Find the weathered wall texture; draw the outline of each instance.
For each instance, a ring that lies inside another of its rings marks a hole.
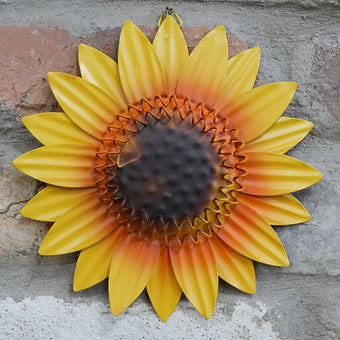
[[[141,26],[149,38],[153,37],[158,16],[167,3],[162,1],[72,1],[36,1],[0,0],[0,339],[7,339],[143,339],[160,338],[173,339],[340,339],[340,208],[340,182],[339,169],[340,147],[340,3],[336,0],[260,1],[242,0],[220,1],[184,1],[171,3],[184,21],[184,33],[191,48],[213,27],[222,23],[227,29],[232,55],[246,48],[257,46],[263,48],[258,85],[278,81],[295,80],[298,84],[298,90],[285,115],[306,119],[314,122],[314,128],[304,141],[292,150],[289,154],[314,166],[324,174],[324,179],[312,187],[296,194],[312,215],[311,221],[302,225],[276,228],[290,258],[290,268],[277,268],[256,264],[257,292],[251,297],[221,282],[216,310],[212,318],[207,320],[200,316],[186,299],[182,300],[167,323],[162,323],[153,311],[146,295],[142,295],[137,301],[118,317],[112,316],[108,304],[106,282],[81,293],[72,292],[72,278],[76,256],[40,257],[37,253],[40,242],[51,225],[22,218],[19,213],[25,203],[41,188],[41,184],[20,173],[10,164],[15,157],[39,145],[23,126],[20,120],[24,115],[57,109],[56,103],[49,89],[46,78],[47,71],[57,71],[78,74],[76,47],[81,42],[89,44],[115,57],[120,30],[124,20],[129,19]]]

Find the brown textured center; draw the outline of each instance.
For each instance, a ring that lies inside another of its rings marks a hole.
[[[116,197],[120,195],[125,197],[129,205],[138,210],[142,210],[149,220],[153,219],[160,214],[164,219],[182,219],[189,216],[199,215],[204,209],[210,200],[210,194],[215,178],[215,160],[212,156],[214,153],[210,144],[206,142],[206,139],[200,138],[200,132],[193,128],[183,131],[160,123],[155,125],[148,125],[136,134],[135,151],[129,150],[132,155],[138,155],[137,159],[130,162],[121,167],[117,166],[115,180],[119,187]]]

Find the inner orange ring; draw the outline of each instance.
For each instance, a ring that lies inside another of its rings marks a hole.
[[[233,193],[244,190],[237,179],[243,176],[244,172],[239,166],[246,158],[240,153],[243,143],[235,138],[237,130],[227,128],[227,118],[219,119],[215,110],[209,110],[205,108],[203,103],[192,104],[189,99],[180,99],[173,95],[167,99],[157,96],[152,100],[142,99],[138,105],[130,105],[127,111],[114,117],[113,122],[108,125],[106,134],[101,141],[101,147],[96,156],[97,164],[95,168],[96,184],[102,201],[107,207],[108,213],[115,215],[119,222],[128,232],[139,233],[142,238],[158,239],[167,244],[173,237],[182,245],[185,237],[189,237],[193,242],[197,242],[197,234],[201,233],[210,237],[212,224],[219,225],[218,215],[229,215],[231,207],[237,203]],[[119,188],[112,180],[116,176],[117,168],[129,163],[129,158],[133,159],[133,149],[128,146],[134,139],[141,127],[147,126],[165,119],[167,127],[176,129],[183,126],[194,128],[204,136],[204,142],[209,144],[209,148],[214,155],[215,163],[215,179],[210,192],[210,199],[201,213],[181,218],[165,218],[161,215],[150,220],[147,215],[142,213],[128,202],[126,198],[115,195]]]

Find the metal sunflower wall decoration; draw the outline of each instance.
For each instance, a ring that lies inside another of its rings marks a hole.
[[[124,24],[120,38],[117,63],[102,53],[86,45],[79,45],[80,77],[55,72],[47,74],[51,89],[64,112],[47,112],[24,117],[23,122],[28,129],[44,146],[14,159],[14,165],[24,173],[49,185],[29,201],[22,211],[22,215],[34,219],[55,222],[42,242],[39,253],[43,255],[57,255],[81,250],[74,274],[74,290],[78,291],[93,286],[108,277],[109,296],[112,313],[117,315],[130,305],[146,287],[154,309],[162,320],[167,320],[175,308],[183,292],[198,311],[208,319],[213,315],[218,289],[218,277],[246,293],[255,293],[254,261],[277,266],[288,266],[288,260],[281,242],[270,225],[285,225],[304,222],[310,219],[308,212],[290,193],[308,187],[321,179],[322,175],[309,165],[283,154],[304,138],[312,127],[311,122],[281,116],[294,95],[296,82],[281,82],[253,88],[259,64],[260,50],[257,46],[228,59],[228,48],[225,30],[222,26],[215,27],[189,54],[179,23],[171,16],[167,16],[162,22],[152,44],[135,25],[128,21]]]

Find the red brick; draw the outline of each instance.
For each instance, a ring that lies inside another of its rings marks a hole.
[[[110,29],[97,31],[86,37],[74,37],[68,31],[53,27],[40,28],[21,26],[0,26],[0,44],[2,51],[0,62],[0,99],[3,104],[9,107],[15,107],[19,118],[32,113],[57,110],[57,105],[48,85],[46,75],[48,71],[58,71],[78,75],[79,73],[77,62],[77,46],[81,43],[86,43],[106,53],[116,60],[119,37],[121,28]],[[184,27],[183,31],[190,50],[211,30],[206,26],[198,27]],[[230,57],[243,50],[245,46],[243,41],[228,32],[229,50]],[[142,26],[141,29],[151,41],[156,33],[156,27]]]

